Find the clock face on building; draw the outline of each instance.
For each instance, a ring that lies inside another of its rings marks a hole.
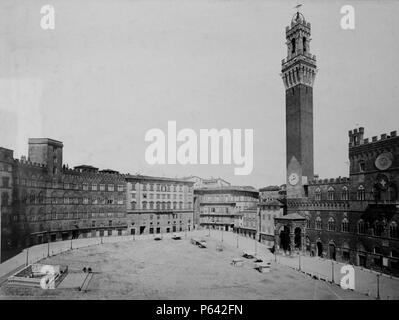
[[[392,164],[393,157],[392,153],[388,152],[383,152],[385,153],[382,153],[376,158],[375,165],[379,170],[387,170]]]
[[[290,184],[294,186],[295,185],[299,182],[299,177],[297,173],[291,173],[288,179]]]

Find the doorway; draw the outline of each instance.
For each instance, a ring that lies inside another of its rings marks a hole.
[[[317,256],[322,257],[323,253],[323,247],[321,241],[317,241]]]
[[[331,243],[329,245],[329,258],[332,260],[336,260],[336,248],[335,244]]]
[[[290,249],[290,230],[288,226],[284,226],[280,233],[279,238],[280,236],[280,248],[285,251],[289,251]]]
[[[294,233],[294,237],[295,249],[301,249],[301,230],[298,226],[296,229],[295,227]]]

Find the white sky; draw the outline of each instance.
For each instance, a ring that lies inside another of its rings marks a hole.
[[[15,150],[15,157],[27,153],[27,138],[32,137],[50,137],[64,142],[64,162],[71,166],[87,164],[124,172],[171,176],[197,175],[206,177],[220,176],[235,184],[262,186],[285,183],[285,93],[280,75],[282,59],[286,56],[285,28],[290,22],[297,1],[223,0],[130,1],[126,0],[55,0],[41,1],[1,0],[0,8],[0,145]],[[399,62],[399,1],[308,1],[304,0],[303,13],[312,26],[311,52],[317,56],[318,73],[314,87],[315,172],[322,177],[347,176],[348,130],[364,125],[366,138],[399,129]],[[234,165],[159,165],[151,166],[145,163],[145,132],[154,127],[166,130],[168,120],[176,120],[178,129],[192,128],[198,133],[201,128],[254,128],[254,170],[250,176],[234,176]],[[56,28],[52,32],[40,29],[40,7],[45,4],[54,5],[56,12]],[[356,12],[356,30],[340,29],[340,7],[346,4],[354,5]]]

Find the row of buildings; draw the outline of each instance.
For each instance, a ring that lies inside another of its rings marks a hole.
[[[194,228],[193,217],[193,182],[188,180],[125,174],[112,170],[101,170],[89,165],[80,165],[71,169],[62,164],[63,146],[62,142],[51,139],[29,139],[28,158],[15,159],[11,149],[0,148],[0,176],[1,262],[5,261],[25,247],[45,242],[90,237],[99,237],[117,235],[158,234],[188,230]]]

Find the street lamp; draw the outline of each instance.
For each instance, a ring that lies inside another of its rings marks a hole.
[[[299,259],[299,271],[301,271],[301,250],[299,250],[299,257],[298,255]]]
[[[222,226],[221,240],[223,243],[223,232],[224,226]]]
[[[239,235],[237,231],[237,248],[239,248]]]
[[[51,256],[50,255],[50,230],[48,230],[47,235],[48,244],[47,257]]]
[[[332,260],[332,283],[334,283],[334,260]]]
[[[380,279],[382,275],[383,274],[378,274],[377,277],[377,299],[381,299],[380,294]]]

